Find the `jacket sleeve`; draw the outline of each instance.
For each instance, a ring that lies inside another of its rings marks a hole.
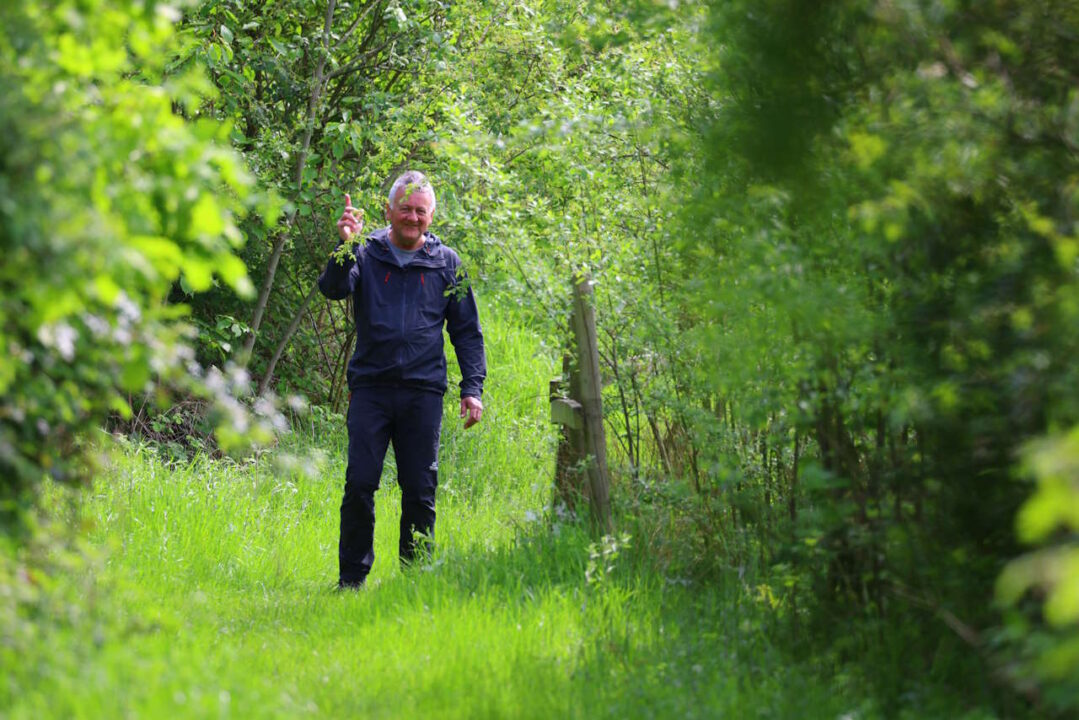
[[[451,289],[447,312],[446,325],[450,339],[454,347],[462,375],[460,385],[462,397],[481,398],[486,371],[486,364],[483,337],[478,315],[478,307],[469,281],[463,270],[458,266],[455,270],[455,282]]]
[[[357,246],[351,257],[343,265],[332,253],[325,269],[318,279],[318,286],[321,293],[330,300],[338,300],[348,298],[355,290],[360,278],[359,260],[362,256],[361,247]],[[337,247],[341,247],[339,242]]]

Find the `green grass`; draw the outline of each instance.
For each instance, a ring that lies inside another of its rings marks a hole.
[[[59,550],[52,550],[53,574],[13,584],[4,599],[0,714],[10,718],[215,717],[657,717],[864,717],[852,679],[792,663],[766,639],[767,611],[737,581],[707,584],[670,579],[644,548],[631,544],[612,561],[612,571],[586,578],[591,540],[584,526],[548,512],[553,447],[544,393],[553,364],[527,335],[494,322],[487,329],[492,368],[484,423],[465,433],[447,400],[435,557],[428,565],[402,571],[395,558],[399,497],[391,465],[377,497],[376,562],[367,590],[335,594],[337,529],[345,443],[343,430],[312,419],[257,462],[197,460],[185,466],[168,466],[146,448],[130,445],[111,454],[110,465],[77,509],[66,511],[58,501],[55,516],[82,525],[87,563],[64,565]],[[311,449],[321,450],[321,462],[294,459]]]

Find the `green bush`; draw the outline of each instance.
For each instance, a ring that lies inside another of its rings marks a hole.
[[[819,6],[787,0],[713,3],[714,90],[719,97],[705,123],[708,144],[697,159],[705,179],[688,221],[703,230],[689,249],[711,276],[696,295],[710,322],[699,331],[703,353],[715,359],[712,384],[746,418],[772,418],[771,426],[806,437],[801,466],[777,490],[791,496],[792,540],[781,559],[792,560],[808,594],[803,605],[833,643],[850,643],[852,613],[876,629],[925,626],[890,660],[880,653],[879,678],[900,696],[905,679],[896,664],[917,653],[940,661],[956,648],[987,661],[980,676],[1008,680],[1010,657],[987,640],[1004,620],[991,601],[997,575],[1020,551],[1012,525],[1029,489],[1017,481],[1019,455],[1029,442],[1079,421],[1076,365],[1079,337],[1076,143],[1079,136],[1078,2],[833,3]],[[1015,576],[1031,564],[1020,561],[1004,584],[1012,597],[1049,582],[1047,575]],[[1033,515],[1046,490],[1042,487],[1020,519]],[[1046,607],[1050,615],[1063,601],[1057,589]],[[966,683],[971,674],[952,668],[954,683]]]
[[[242,294],[252,290],[243,264],[234,253],[243,240],[235,224],[260,198],[237,156],[227,148],[227,126],[183,116],[212,90],[198,70],[168,77],[164,64],[176,44],[177,9],[169,4],[135,0],[76,0],[47,3],[15,2],[0,5],[0,210],[0,354],[0,522],[11,528],[30,505],[44,475],[66,483],[80,483],[90,474],[86,436],[110,413],[130,414],[129,397],[159,387],[182,385],[191,392],[198,371],[186,342],[185,307],[164,302],[175,282],[199,292],[221,281]]]

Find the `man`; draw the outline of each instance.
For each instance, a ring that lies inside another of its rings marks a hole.
[[[370,233],[364,243],[351,249],[344,263],[336,250],[318,281],[320,291],[330,300],[351,297],[356,330],[356,346],[346,371],[350,393],[347,421],[349,441],[345,488],[340,512],[339,579],[340,588],[359,588],[364,582],[373,564],[374,494],[378,488],[388,442],[393,442],[402,497],[399,550],[401,562],[410,563],[417,555],[416,534],[433,539],[438,450],[443,396],[448,386],[442,333],[445,323],[462,371],[460,413],[467,429],[481,420],[483,409],[481,397],[486,370],[484,348],[475,298],[465,278],[458,255],[427,230],[436,207],[434,190],[424,174],[412,171],[401,175],[392,185],[385,211],[389,226]],[[362,231],[362,220],[346,194],[346,207],[337,225],[342,244]]]

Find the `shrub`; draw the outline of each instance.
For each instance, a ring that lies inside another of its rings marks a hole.
[[[149,0],[75,0],[42,4],[18,1],[0,6],[0,212],[0,351],[5,359],[0,370],[0,524],[17,528],[45,475],[65,483],[79,483],[89,476],[87,433],[112,412],[129,415],[131,395],[169,386],[209,394],[189,349],[184,307],[164,302],[175,282],[193,291],[204,291],[220,281],[239,293],[251,292],[245,266],[234,253],[243,239],[235,223],[256,206],[272,217],[273,205],[260,196],[238,157],[227,146],[227,126],[183,116],[205,98],[211,87],[197,69],[169,77],[164,64],[176,48],[176,8]]]

